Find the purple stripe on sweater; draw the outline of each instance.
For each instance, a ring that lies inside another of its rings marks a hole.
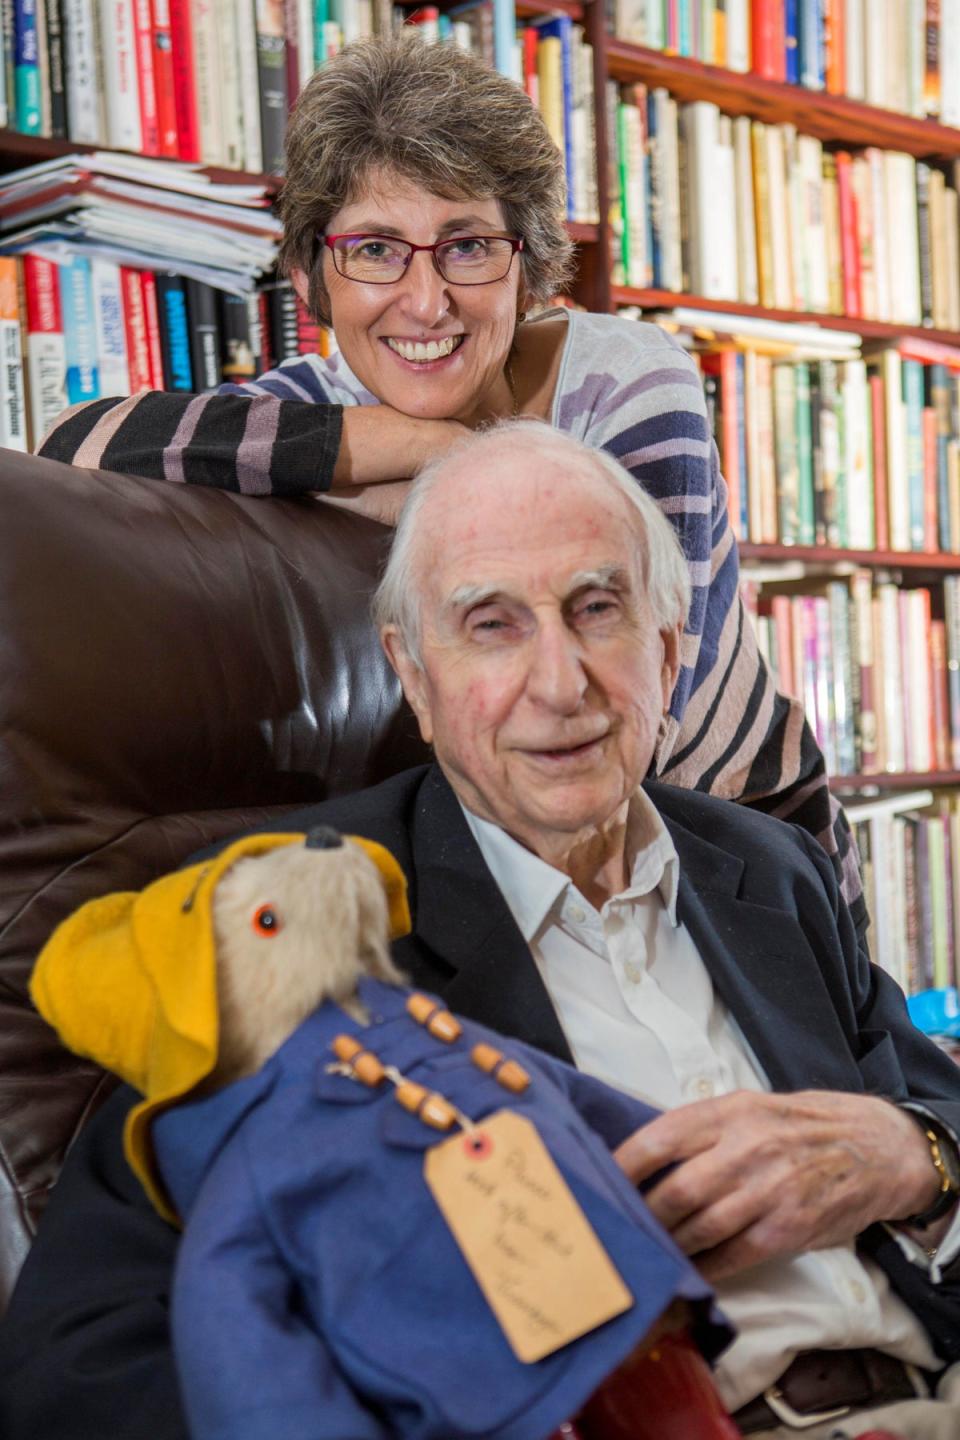
[[[192,438],[209,397],[205,395],[197,395],[188,403],[170,443],[162,450],[162,461],[164,478],[172,482],[185,483],[184,460],[184,450]]]
[[[251,400],[243,439],[238,447],[236,457],[236,474],[240,492],[251,495],[267,495],[271,493],[271,453],[278,429],[281,402],[271,396],[258,396]]]
[[[711,442],[684,437],[677,437],[672,439],[645,446],[620,457],[620,463],[630,470],[639,465],[649,464],[680,456],[689,456],[701,461],[708,457]],[[709,485],[709,471],[702,478],[705,483]]]
[[[558,424],[561,430],[578,431],[577,421],[587,414],[595,425],[622,408],[627,408],[636,397],[668,385],[680,385],[693,389],[699,400],[701,396],[701,384],[697,373],[691,368],[683,367],[656,369],[622,386],[612,375],[601,373],[592,373],[586,376],[578,388],[563,396],[559,409]],[[698,404],[695,408],[699,411],[703,404]]]

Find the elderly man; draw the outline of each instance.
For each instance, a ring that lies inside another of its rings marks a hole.
[[[959,1185],[960,1071],[910,1026],[897,988],[861,956],[827,858],[803,832],[729,803],[644,781],[679,667],[688,580],[668,522],[613,461],[532,422],[510,422],[473,439],[423,475],[403,515],[377,604],[384,644],[438,763],[285,820],[285,829],[327,822],[387,844],[409,876],[415,931],[395,948],[397,961],[416,983],[442,992],[450,1006],[537,1045],[668,1111],[621,1146],[620,1163],[639,1182],[671,1166],[649,1193],[650,1206],[713,1280],[741,1335],[719,1365],[718,1382],[746,1434],[856,1437],[880,1424],[918,1440],[960,1435],[960,1402],[930,1396],[938,1372],[960,1357],[960,1288],[948,1270],[960,1246],[955,1200]],[[7,1436],[180,1436],[165,1340],[163,1305],[173,1241],[146,1206],[121,1159],[119,1129],[131,1096],[120,1093],[91,1125],[66,1170],[11,1311],[6,1376],[0,1384],[0,1427]]]

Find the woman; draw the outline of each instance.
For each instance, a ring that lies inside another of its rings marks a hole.
[[[517,86],[454,47],[425,45],[415,33],[352,45],[313,77],[301,96],[288,128],[281,263],[314,317],[335,327],[340,354],[289,360],[256,382],[200,397],[160,394],[97,401],[65,415],[41,446],[42,455],[87,466],[223,486],[255,494],[326,491],[332,499],[392,524],[413,474],[467,428],[517,413],[539,417],[616,456],[659,502],[675,525],[690,567],[694,598],[684,639],[681,673],[657,749],[656,772],[661,780],[752,803],[807,827],[832,854],[859,925],[866,919],[846,822],[827,789],[824,764],[798,704],[777,695],[739,601],[737,551],[727,520],[726,493],[696,371],[686,354],[658,328],[610,316],[555,310],[527,321],[525,312],[553,296],[568,281],[573,249],[566,233],[564,164],[538,112]]]

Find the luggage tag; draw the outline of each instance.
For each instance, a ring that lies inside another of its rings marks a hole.
[[[634,1300],[530,1120],[506,1109],[430,1148],[425,1155],[424,1177],[461,1251],[517,1358],[524,1363],[536,1362],[630,1308]]]

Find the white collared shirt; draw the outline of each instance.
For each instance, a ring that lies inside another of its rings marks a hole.
[[[536,962],[579,1069],[663,1109],[740,1089],[769,1092],[769,1083],[740,1028],[718,996],[694,942],[676,914],[679,859],[668,830],[649,798],[639,789],[630,804],[625,852],[633,857],[628,887],[596,910],[568,878],[492,824],[464,809],[465,818]],[[775,1382],[800,1350],[876,1347],[916,1365],[938,1369],[939,1361],[919,1320],[891,1290],[883,1270],[858,1256],[853,1244],[774,1260],[717,1285],[718,1299],[740,1334],[717,1365],[716,1376],[725,1403],[733,1411]],[[956,1221],[948,1238],[951,1251],[960,1243]]]

